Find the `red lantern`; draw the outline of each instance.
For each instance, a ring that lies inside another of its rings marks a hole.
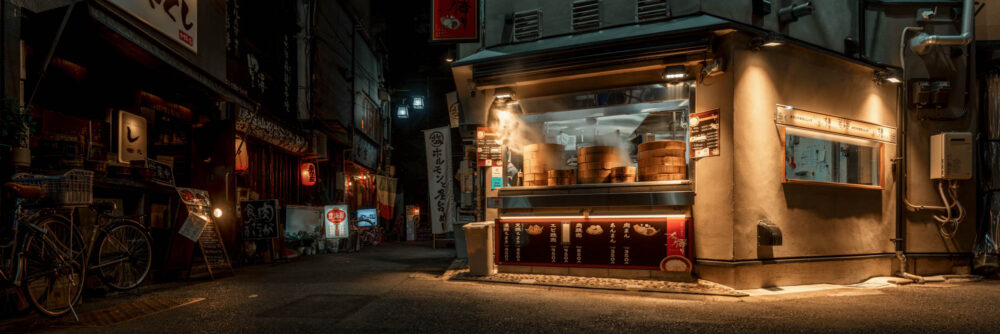
[[[249,164],[249,160],[246,143],[240,138],[236,138],[235,144],[236,148],[235,171],[243,171],[248,169]]]
[[[314,163],[302,163],[300,167],[301,179],[302,185],[307,186],[314,186],[317,182],[317,172],[316,167]]]

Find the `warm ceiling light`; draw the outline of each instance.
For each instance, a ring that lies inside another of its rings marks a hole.
[[[681,65],[675,65],[666,67],[661,75],[664,80],[668,81],[668,83],[677,83],[687,78],[688,74],[685,66]]]
[[[763,47],[771,47],[783,45],[787,42],[786,38],[782,34],[771,32],[764,36],[755,38],[751,40],[749,45],[749,49],[756,51]]]
[[[903,72],[893,69],[888,69],[883,71],[881,70],[876,70],[874,73],[874,82],[878,85],[888,82],[894,84],[899,84],[903,82]]]

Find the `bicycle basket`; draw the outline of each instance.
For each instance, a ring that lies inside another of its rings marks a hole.
[[[28,185],[40,186],[44,189],[47,198],[59,205],[88,205],[93,203],[93,172],[85,170],[73,169],[62,175],[50,176],[25,174],[17,175],[13,178],[16,182]]]

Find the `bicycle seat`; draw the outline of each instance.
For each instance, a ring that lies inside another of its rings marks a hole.
[[[100,203],[96,203],[92,204],[89,206],[91,209],[101,213],[106,212],[113,211],[116,207],[115,203],[109,202],[102,202]]]
[[[7,188],[11,190],[19,197],[29,200],[36,200],[44,198],[46,194],[45,193],[44,189],[38,186],[27,185],[14,182],[8,182],[3,185]]]

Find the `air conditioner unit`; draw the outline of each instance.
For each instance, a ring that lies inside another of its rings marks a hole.
[[[313,157],[320,161],[328,159],[327,136],[321,132],[317,131],[312,131],[312,140],[310,145],[309,150],[306,155],[310,157]]]

